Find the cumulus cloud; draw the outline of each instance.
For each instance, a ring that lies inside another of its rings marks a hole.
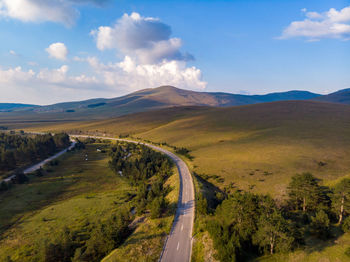
[[[79,16],[79,12],[76,5],[84,4],[88,4],[101,5],[109,1],[107,0],[49,0],[0,0],[0,16],[17,19],[26,22],[46,22],[44,21],[56,22],[64,24],[71,27]]]
[[[91,57],[87,58],[87,61],[90,65],[98,74],[101,78],[101,81],[106,85],[114,87],[118,87],[123,90],[132,91],[138,90],[142,88],[158,87],[164,85],[172,85],[181,88],[203,90],[206,86],[206,82],[202,81],[202,75],[200,70],[195,67],[187,67],[185,61],[166,61],[156,64],[137,64],[131,57],[126,56],[123,61],[116,63],[103,64],[95,57]]]
[[[150,17],[143,17],[139,14],[134,12],[131,15],[125,14],[118,20],[114,26],[102,26],[95,30],[91,31],[91,35],[95,37],[98,50],[116,49],[126,55],[138,60],[139,63],[148,64],[152,64],[166,60],[170,61],[175,60],[184,60],[184,61],[193,59],[192,55],[182,53],[180,50],[182,43],[181,39],[177,38],[170,38],[171,33],[171,27],[165,24],[156,18]]]
[[[130,15],[125,15],[112,27],[101,27],[92,33],[96,38],[97,46],[100,50],[113,49],[120,51],[125,56],[121,61],[115,60],[111,62],[100,62],[97,57],[90,57],[85,53],[84,57],[75,56],[68,62],[72,63],[53,69],[24,70],[20,67],[4,69],[0,69],[0,91],[2,92],[1,101],[9,101],[39,103],[45,102],[50,103],[67,100],[72,100],[99,97],[114,97],[145,88],[157,87],[163,85],[171,85],[181,88],[203,90],[207,83],[202,80],[202,74],[200,69],[188,65],[187,60],[192,57],[179,51],[182,45],[181,38],[171,38],[171,28],[157,19],[149,17],[143,17],[136,13]],[[51,57],[62,61],[67,60],[68,48],[62,43],[53,43],[46,50]],[[74,67],[77,63],[85,68],[86,74],[74,75]]]
[[[1,102],[17,102],[45,104],[54,103],[61,101],[76,100],[111,94],[105,89],[98,89],[100,82],[93,76],[80,75],[74,76],[68,75],[69,69],[68,65],[64,65],[56,69],[42,69],[38,71],[35,71],[31,69],[25,71],[22,67],[18,67],[5,69],[0,68],[0,90],[2,94],[1,99],[0,97]],[[81,92],[76,92],[78,88]]]
[[[53,58],[60,60],[67,60],[68,50],[64,43],[57,42],[52,44],[47,48],[45,50],[49,55],[52,59]]]
[[[328,38],[348,40],[350,39],[350,6],[349,6],[339,10],[332,8],[327,11],[322,13],[314,12],[310,12],[305,9],[301,9],[305,14],[306,18],[302,21],[295,21],[290,24],[287,28],[285,28],[280,38],[281,39],[285,39],[297,37],[302,37],[307,39],[311,41],[316,41],[324,38]]]

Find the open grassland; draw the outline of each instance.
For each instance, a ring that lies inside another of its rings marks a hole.
[[[123,205],[127,205],[129,194],[133,192],[132,188],[123,180],[107,168],[108,158],[107,154],[96,152],[97,148],[104,145],[88,145],[86,149],[66,154],[60,158],[58,166],[50,167],[51,171],[40,177],[31,176],[28,184],[17,185],[4,193],[0,194],[0,219],[1,229],[0,252],[0,262],[10,255],[14,261],[32,261],[34,255],[43,256],[35,253],[48,241],[52,241],[66,226],[73,230],[82,228],[93,222],[105,219]],[[87,153],[88,161],[84,160]]]
[[[286,185],[295,173],[310,171],[317,177],[327,181],[339,178],[349,173],[350,169],[350,158],[346,157],[350,154],[350,107],[345,105],[331,104],[315,102],[301,102],[289,101],[228,108],[213,108],[197,107],[173,108],[157,111],[142,113],[96,122],[71,123],[26,127],[30,130],[41,130],[77,132],[104,133],[112,135],[129,135],[156,142],[166,142],[171,145],[188,148],[194,157],[193,163],[194,171],[200,174],[217,175],[223,179],[212,178],[208,180],[221,188],[230,186],[247,190],[278,195],[284,195]]]
[[[0,195],[0,224],[1,228],[0,247],[0,261],[5,261],[8,255],[14,261],[43,261],[43,250],[46,243],[52,243],[67,227],[71,231],[79,232],[84,235],[84,231],[89,231],[91,226],[110,217],[119,210],[126,207],[129,211],[132,206],[130,201],[136,189],[130,186],[126,180],[117,175],[108,168],[109,155],[96,150],[103,149],[107,144],[87,144],[86,149],[70,152],[60,158],[58,166],[48,166],[44,176],[40,177],[31,175],[28,183],[15,186]],[[158,219],[151,219],[148,214],[135,218],[132,226],[135,230],[121,247],[115,250],[109,257],[110,261],[118,261],[121,257],[127,261],[139,261],[143,257],[147,256],[150,261],[156,261],[161,253],[165,237],[170,230],[173,219],[179,192],[179,178],[175,167],[173,174],[166,180],[166,185],[172,189],[166,197],[169,204],[169,208],[164,216]]]
[[[313,102],[299,102],[292,101],[227,108],[186,107],[180,108],[173,108],[150,112],[140,113],[96,122],[64,123],[21,127],[19,124],[12,127],[30,130],[79,132],[95,134],[105,134],[115,136],[127,134],[135,138],[157,142],[165,142],[169,145],[188,148],[194,159],[188,162],[191,169],[220,189],[232,190],[236,188],[261,193],[267,193],[277,197],[285,197],[287,183],[294,174],[309,171],[322,180],[324,185],[332,186],[343,177],[349,177],[350,171],[350,106]],[[290,254],[269,256],[261,259],[268,261],[324,261],[347,261],[344,251],[349,245],[349,234],[346,233],[328,241],[307,242],[304,250],[299,250]],[[196,236],[197,242],[194,247],[194,253],[198,261],[203,250],[207,253],[214,253],[205,232],[199,232]],[[118,254],[130,254],[133,249],[121,248],[114,252]]]
[[[344,262],[350,260],[349,256],[345,254],[346,250],[350,247],[350,233],[346,233],[335,240],[325,241],[319,241],[319,243],[309,243],[305,250],[299,250],[291,253],[285,254],[276,254],[272,256],[268,256],[257,259],[256,261],[267,262],[280,262],[284,261],[293,262],[312,262],[316,261],[323,262]]]

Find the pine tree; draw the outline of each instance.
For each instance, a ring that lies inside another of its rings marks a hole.
[[[296,210],[299,210],[300,205],[304,213],[308,209],[315,209],[317,205],[321,200],[321,189],[316,178],[310,173],[304,173],[302,174],[298,174],[293,177],[291,183],[289,184],[288,191],[290,199],[294,206]]]
[[[256,232],[253,236],[253,243],[258,244],[262,249],[268,247],[270,254],[273,254],[277,250],[285,251],[290,250],[292,243],[294,240],[292,236],[290,236],[290,232],[287,221],[284,218],[281,213],[278,209],[275,203],[271,198],[267,196],[262,199],[262,203],[260,204],[261,214],[259,218],[258,224],[258,228]]]
[[[338,223],[340,224],[342,223],[344,214],[349,212],[350,210],[350,179],[346,178],[344,179],[343,179],[336,185],[334,189],[334,193],[332,199],[332,206],[335,211],[338,215],[339,218]]]

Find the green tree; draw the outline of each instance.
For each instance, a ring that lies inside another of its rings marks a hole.
[[[264,249],[268,247],[270,254],[274,254],[275,250],[280,251],[286,251],[291,249],[292,244],[294,240],[290,233],[288,222],[284,218],[281,213],[278,209],[273,199],[268,196],[263,197],[260,205],[261,214],[259,218],[258,224],[258,228],[256,232],[253,236],[253,243],[258,245]]]
[[[342,224],[342,230],[345,232],[350,232],[350,217],[346,217],[348,218],[345,218]]]
[[[328,217],[327,213],[322,210],[318,210],[320,211],[316,212],[315,216],[311,217],[311,227],[316,234],[320,237],[322,238],[326,238],[329,237],[330,231],[330,221]]]
[[[304,173],[302,174],[298,174],[292,177],[292,181],[290,183],[288,188],[288,192],[290,199],[296,210],[299,210],[300,206],[305,213],[307,209],[315,209],[322,199],[320,195],[321,193],[321,189],[316,178],[310,173]]]
[[[165,201],[164,197],[161,196],[154,199],[151,203],[151,218],[159,218],[161,215],[163,211],[165,205]]]
[[[346,178],[340,181],[335,187],[333,191],[334,193],[332,199],[332,206],[334,210],[337,214],[339,218],[338,223],[341,224],[343,220],[343,217],[346,212],[347,214],[349,209],[350,211],[350,179]]]
[[[197,203],[197,207],[196,207],[199,213],[199,214],[206,215],[208,212],[208,208],[207,199],[201,195],[201,196],[198,197]]]

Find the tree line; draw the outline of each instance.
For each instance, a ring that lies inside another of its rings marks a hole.
[[[214,246],[217,251],[217,258],[221,261],[245,261],[264,254],[273,254],[279,252],[288,252],[297,248],[302,248],[307,237],[312,237],[326,240],[333,237],[331,227],[335,226],[339,227],[345,232],[350,231],[350,179],[344,178],[333,187],[321,186],[321,181],[309,173],[294,175],[288,187],[288,197],[285,202],[281,204],[267,195],[254,194],[240,190],[225,196],[224,200],[214,209],[207,208],[205,199],[201,197],[197,200],[198,211],[207,218],[206,228],[213,240]]]
[[[119,143],[111,148],[111,157],[109,164],[110,168],[118,175],[125,177],[131,185],[137,187],[136,204],[137,202],[137,213],[141,214],[148,209],[151,213],[152,218],[160,217],[166,208],[167,204],[165,198],[170,189],[163,186],[166,180],[172,173],[173,162],[165,155],[155,151],[146,146],[140,144],[126,143]],[[153,178],[151,183],[149,178]]]
[[[17,135],[2,133],[0,133],[0,175],[2,175],[16,169],[33,163],[39,160],[42,160],[55,153],[59,150],[68,147],[70,144],[70,140],[68,135],[63,133],[54,135],[48,134],[32,136],[24,135]]]

